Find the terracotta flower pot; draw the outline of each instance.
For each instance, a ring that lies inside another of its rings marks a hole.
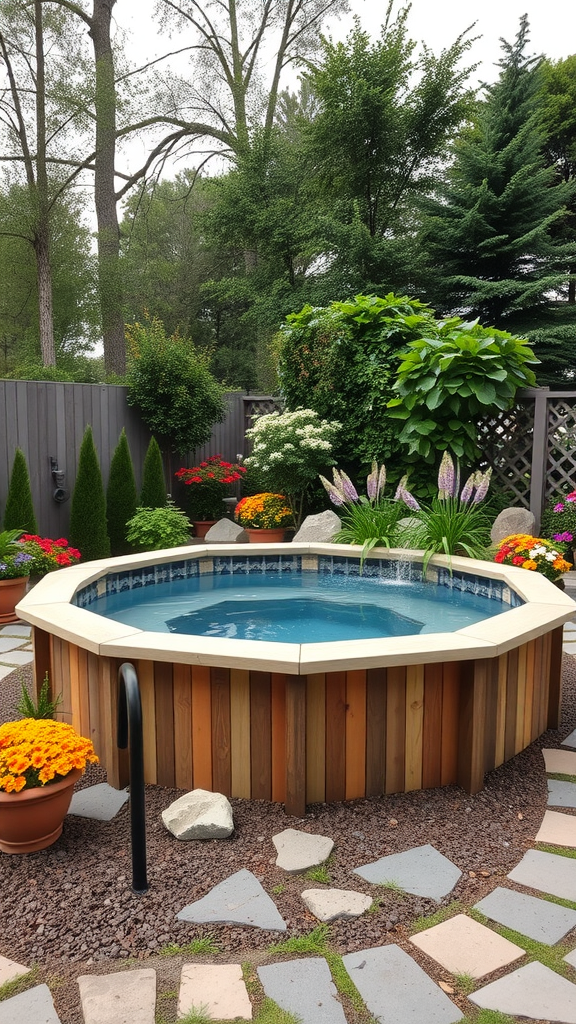
[[[194,534],[196,538],[200,539],[204,539],[207,533],[210,529],[215,524],[217,520],[202,520],[200,521],[192,521],[194,529]]]
[[[250,543],[276,543],[284,541],[285,532],[285,528],[266,529],[260,528],[251,528],[245,527],[249,537]]]
[[[15,607],[24,596],[26,592],[29,576],[13,578],[14,579],[0,579],[0,624],[14,622],[18,621],[18,617],[15,613]]]
[[[42,787],[25,789],[18,793],[7,793],[0,790],[0,851],[11,854],[27,853],[43,849],[53,844],[61,835],[64,819],[69,808],[75,783],[83,774],[81,769],[74,769],[61,780]]]

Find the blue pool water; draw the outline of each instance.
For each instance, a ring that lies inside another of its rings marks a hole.
[[[326,576],[304,571],[297,574],[286,574],[204,575],[162,583],[99,598],[90,605],[90,610],[120,622],[148,631],[294,643],[312,643],[454,631],[509,609],[509,605],[467,592],[461,592],[427,582],[408,582],[397,579]]]

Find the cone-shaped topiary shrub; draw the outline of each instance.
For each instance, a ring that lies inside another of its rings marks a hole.
[[[6,503],[3,526],[4,530],[11,530],[18,529],[30,534],[38,534],[38,529],[33,504],[28,469],[25,456],[21,448],[16,448]]]
[[[142,487],[139,503],[141,507],[152,508],[165,507],[167,503],[167,496],[161,452],[156,439],[152,436],[146,453],[143,470]]]
[[[107,530],[106,511],[106,502],[98,458],[94,443],[91,427],[87,425],[80,451],[77,476],[72,499],[69,533],[70,543],[81,551],[83,562],[110,556],[110,543]]]
[[[123,428],[111,461],[109,477],[106,495],[106,508],[108,532],[110,543],[111,552],[113,556],[126,553],[130,550],[130,545],[126,539],[126,523],[134,516],[137,505],[137,496],[133,464],[125,429]]]

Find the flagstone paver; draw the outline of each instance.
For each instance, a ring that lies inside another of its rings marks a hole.
[[[544,757],[545,765],[545,769],[547,773],[559,773],[569,775],[576,775],[576,751],[557,749],[543,749],[542,753]]]
[[[10,636],[24,638],[29,638],[31,634],[31,626],[20,623],[15,623],[6,625],[0,628],[0,635]]]
[[[539,830],[535,838],[535,842],[546,843],[553,845],[569,847],[576,847],[576,816],[552,811],[546,811]]]
[[[30,968],[22,965],[12,960],[0,955],[0,986],[16,978],[26,974],[30,971]]]
[[[81,790],[73,795],[68,814],[85,817],[97,820],[108,821],[112,820],[129,798],[127,790],[117,790],[105,783],[101,783]]]
[[[118,972],[112,974],[81,976],[77,979],[80,991],[80,995],[85,1024],[154,1024],[155,1018],[156,986],[156,972],[152,969],[144,969]]]
[[[286,925],[273,902],[254,875],[246,869],[242,869],[214,887],[207,895],[182,909],[177,915],[178,920],[200,923],[219,923],[242,924],[268,930],[285,931]]]
[[[469,996],[470,1001],[482,1008],[490,1009],[529,1019],[546,1020],[559,1024],[576,1024],[576,986],[541,963],[534,961],[475,992]]]
[[[23,643],[22,639],[13,637],[6,636],[2,636],[0,639],[0,653],[4,654],[15,650]]]
[[[463,1014],[405,951],[398,946],[392,944],[358,951],[343,957],[344,966],[370,1011],[381,1024],[451,1024],[455,1024],[463,1018]]]
[[[0,1024],[61,1024],[60,1019],[56,1012],[51,994],[47,985],[43,984],[0,1002]]]
[[[372,903],[371,897],[355,891],[331,888],[327,889],[311,889],[301,892],[301,898],[311,913],[320,921],[327,922],[340,918],[349,919],[358,917],[368,910]]]
[[[576,911],[532,896],[504,888],[498,887],[473,907],[488,918],[546,945],[553,945],[558,942],[571,930],[576,927]]]
[[[3,654],[2,657],[3,663],[15,666],[20,666],[31,663],[34,657],[33,652],[19,649],[17,650],[12,650]]]
[[[6,666],[0,663],[0,681],[10,675],[15,669],[11,666]]]
[[[576,901],[576,860],[559,855],[541,851],[529,850],[525,854],[517,866],[508,874],[508,878],[520,884],[569,900]]]
[[[347,1024],[342,1006],[336,997],[337,992],[326,960],[320,956],[272,964],[258,968],[257,972],[266,995],[275,1002],[285,1011],[293,1014],[304,1024]]]
[[[576,968],[576,949],[574,949],[563,958],[570,966]]]
[[[576,728],[562,741],[562,745],[567,747],[576,748]]]
[[[390,855],[355,869],[353,873],[375,884],[393,883],[409,893],[439,901],[452,890],[462,873],[450,860],[440,853],[431,844],[427,844],[401,853]]]
[[[525,950],[483,925],[463,914],[459,914],[439,924],[418,933],[410,938],[411,942],[434,960],[453,974],[465,974],[475,978],[480,978],[513,962],[525,955]]]
[[[178,1005],[178,1017],[183,1017],[195,1009],[204,1008],[207,1015],[218,1020],[252,1020],[252,1007],[242,975],[241,964],[212,965],[208,964],[185,964],[182,969]]]
[[[312,834],[289,828],[274,836],[272,840],[277,852],[276,865],[287,872],[292,873],[299,873],[321,864],[328,858],[334,846],[332,838]]]
[[[548,792],[548,800],[547,802],[549,806],[557,806],[571,808],[576,808],[576,784],[568,781],[549,779],[547,780]]]

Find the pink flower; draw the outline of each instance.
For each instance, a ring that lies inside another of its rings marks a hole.
[[[564,509],[564,505],[563,503],[559,503],[554,506],[554,511],[557,512],[562,512]]]

